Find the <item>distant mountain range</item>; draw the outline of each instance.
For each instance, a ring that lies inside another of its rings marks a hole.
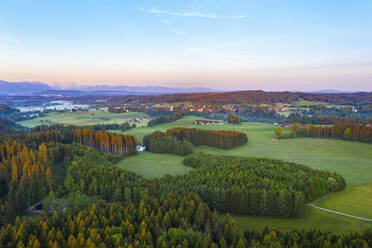
[[[56,94],[76,96],[91,95],[140,95],[163,94],[186,93],[199,93],[215,92],[217,91],[209,88],[198,87],[190,88],[174,88],[159,86],[127,86],[123,85],[117,86],[102,85],[94,86],[77,86],[71,87],[64,89],[58,89],[41,82],[9,82],[0,80],[0,95],[27,95],[31,94],[35,95],[46,94]]]
[[[118,86],[98,85],[96,86],[79,86],[72,88],[74,89],[83,91],[94,92],[101,91],[124,92],[139,92],[149,94],[159,94],[182,93],[199,93],[212,92],[216,92],[216,90],[209,88],[200,87],[186,88],[173,88],[161,86],[128,86],[122,85]]]
[[[52,94],[68,96],[106,95],[154,95],[165,94],[188,93],[197,93],[222,92],[209,88],[200,87],[186,88],[175,88],[160,86],[129,86],[121,85],[117,86],[105,85],[87,86],[89,85],[81,86],[73,86],[62,89],[59,87],[54,87],[41,82],[9,82],[0,80],[0,96],[9,95],[35,95]],[[341,91],[329,89],[325,89],[327,90],[311,91],[306,93],[325,94],[356,93],[353,91]],[[297,92],[296,90],[291,92]]]
[[[325,90],[312,91],[308,93],[321,94],[336,94],[349,93],[353,93],[356,91],[341,91],[330,89],[327,89]]]
[[[0,80],[0,94],[3,95],[22,95],[51,90],[53,88],[46,84],[38,82],[9,82]]]

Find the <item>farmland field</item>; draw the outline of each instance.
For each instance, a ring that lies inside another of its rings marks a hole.
[[[46,116],[20,122],[18,123],[27,127],[33,127],[38,125],[62,124],[67,124],[85,126],[89,125],[102,124],[120,124],[127,120],[131,120],[135,118],[141,118],[148,117],[147,114],[138,112],[120,113],[111,113],[107,112],[89,111],[91,112],[71,113],[50,113]],[[146,121],[142,121],[142,122],[138,124],[139,126],[146,125]]]

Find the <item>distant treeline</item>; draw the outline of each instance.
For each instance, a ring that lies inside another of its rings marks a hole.
[[[160,191],[195,192],[213,209],[214,208],[221,212],[226,212],[244,215],[267,216],[272,216],[286,218],[303,216],[306,201],[307,202],[313,200],[328,193],[342,190],[345,186],[345,181],[339,174],[323,171],[315,170],[302,165],[277,160],[213,155],[200,153],[187,156],[184,160],[184,165],[194,167],[195,169],[186,174],[177,176],[165,176],[159,180],[159,187]]]
[[[240,91],[234,92],[212,93],[201,93],[179,94],[161,95],[139,96],[132,96],[131,98],[125,97],[118,97],[117,101],[124,99],[125,100],[129,99],[134,100],[140,99],[141,102],[158,103],[189,102],[201,104],[242,104],[246,103],[253,104],[263,104],[286,103],[290,103],[297,102],[301,100],[322,102],[336,104],[372,104],[372,92],[345,93],[335,94],[328,93],[322,94],[295,92],[267,92],[259,90],[254,91]]]
[[[323,125],[327,125],[346,124],[358,124],[363,125],[372,124],[372,119],[351,118],[343,117],[322,117],[303,115],[290,115],[287,120],[281,121],[281,123],[297,123],[306,124]]]
[[[276,135],[280,138],[310,137],[319,138],[335,139],[339,139],[369,143],[372,143],[372,126],[353,124],[338,124],[331,126],[316,126],[310,125],[302,126],[298,124],[293,124],[290,128],[290,133],[282,133],[282,135]]]
[[[121,107],[119,108],[111,107],[111,105],[108,109],[109,112],[112,113],[123,113],[128,111],[126,109]]]
[[[184,117],[185,115],[185,114],[181,112],[177,112],[179,113],[174,114],[169,117],[161,116],[149,121],[147,124],[148,127],[154,126],[160,124],[168,123],[174,121],[175,121]]]

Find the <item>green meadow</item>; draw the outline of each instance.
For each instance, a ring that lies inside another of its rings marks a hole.
[[[369,184],[360,185],[353,187],[348,187],[345,191],[332,194],[323,198],[318,200],[316,204],[321,207],[331,209],[335,211],[351,214],[352,215],[369,219],[372,219],[372,183],[367,183]]]
[[[139,152],[138,156],[132,156],[125,159],[118,163],[117,166],[136,173],[141,175],[147,178],[159,178],[167,174],[174,175],[186,173],[193,168],[182,165],[183,157],[181,156],[170,154],[165,154],[146,152]],[[156,163],[156,166],[153,165]]]
[[[139,112],[119,113],[114,113],[94,111],[89,112],[73,113],[50,113],[46,116],[20,122],[18,123],[27,127],[32,127],[45,124],[49,125],[54,124],[67,124],[83,126],[101,124],[120,124],[127,120],[131,120],[135,118],[141,118],[148,117],[147,114]],[[142,126],[146,126],[146,122],[142,122],[137,125]]]
[[[300,218],[290,219],[268,218],[260,217],[234,216],[234,218],[239,224],[242,229],[257,230],[261,230],[268,226],[271,229],[283,231],[290,231],[294,229],[317,229],[336,232],[338,233],[356,231],[361,231],[368,228],[372,228],[371,222],[367,222],[346,217],[326,212],[307,206],[306,208],[304,217]],[[220,215],[219,217],[222,221],[225,217],[225,215]]]

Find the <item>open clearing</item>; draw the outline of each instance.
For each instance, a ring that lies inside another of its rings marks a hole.
[[[62,124],[67,124],[83,126],[101,124],[120,124],[127,120],[131,120],[135,118],[144,118],[149,116],[144,113],[139,112],[119,113],[114,113],[94,111],[89,112],[73,113],[50,113],[46,116],[20,122],[18,124],[28,127],[33,127],[38,125]],[[137,126],[146,126],[146,122],[140,122]]]
[[[332,194],[324,197],[315,202],[317,206],[329,209],[340,212],[349,214],[368,219],[372,219],[372,183],[367,184],[348,188],[345,191]]]
[[[146,152],[141,152],[136,156],[132,156],[127,158],[116,164],[120,167],[130,171],[134,172],[143,176],[147,178],[159,178],[167,174],[172,175],[183,174],[193,169],[189,167],[182,165],[183,157],[181,156],[170,154],[165,154]],[[156,161],[156,168],[154,168],[154,161]]]

